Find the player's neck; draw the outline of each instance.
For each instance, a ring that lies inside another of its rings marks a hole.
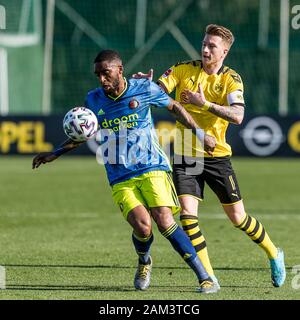
[[[221,61],[216,63],[210,64],[203,64],[203,68],[206,73],[210,75],[213,74],[217,74],[221,67],[222,67],[223,63],[223,61]]]

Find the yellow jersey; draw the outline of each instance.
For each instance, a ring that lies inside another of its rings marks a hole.
[[[233,70],[228,67],[223,65],[217,73],[209,75],[204,71],[201,60],[179,62],[170,68],[159,78],[158,83],[162,83],[170,94],[176,88],[175,99],[179,102],[182,91],[186,89],[197,92],[199,83],[201,83],[206,100],[213,103],[230,108],[232,104],[244,105],[243,90],[243,84],[240,76]],[[232,153],[230,145],[226,141],[226,132],[229,122],[207,111],[201,110],[198,106],[190,104],[184,104],[185,109],[189,112],[197,124],[208,134],[216,138],[216,146],[212,156],[217,157],[230,156]],[[175,154],[190,156],[194,157],[199,156],[209,156],[203,149],[195,137],[191,140],[191,135],[181,123],[176,122],[176,135],[174,147]]]

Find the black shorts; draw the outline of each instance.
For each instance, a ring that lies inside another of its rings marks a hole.
[[[206,182],[217,196],[222,204],[234,204],[242,199],[237,181],[229,156],[224,157],[220,157],[199,159],[186,157],[175,155],[173,163],[173,178],[178,196],[187,195],[191,195],[200,199],[204,199],[204,187]]]

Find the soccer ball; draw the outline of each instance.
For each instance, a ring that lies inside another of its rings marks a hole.
[[[90,139],[94,136],[98,129],[98,121],[96,116],[90,109],[83,107],[75,107],[68,111],[65,116],[63,120],[63,128],[65,133],[68,137],[74,141],[79,142],[86,141]]]

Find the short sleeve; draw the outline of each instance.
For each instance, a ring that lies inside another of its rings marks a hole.
[[[243,105],[245,104],[243,95],[244,89],[242,80],[240,76],[236,73],[230,73],[229,77],[229,83],[227,91],[227,100],[229,105],[237,104],[238,105]]]
[[[160,86],[159,86],[155,83],[151,81],[150,84],[150,104],[160,108],[167,107],[170,105],[170,99],[168,95],[162,90]]]
[[[169,93],[171,93],[176,87],[179,84],[180,80],[180,66],[173,66],[167,70],[158,80],[158,83],[162,83]]]
[[[227,91],[227,94],[231,94],[229,93],[236,91],[241,91],[243,94],[244,90],[243,83],[241,78],[239,74],[235,73],[230,73],[229,78],[229,83]]]

